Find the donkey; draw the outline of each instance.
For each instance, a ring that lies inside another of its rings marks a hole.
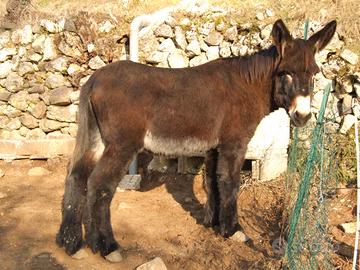
[[[303,126],[311,117],[310,106],[313,83],[313,75],[320,71],[315,61],[315,53],[323,49],[330,41],[336,31],[336,21],[331,21],[322,29],[313,35],[308,40],[294,39],[281,19],[274,23],[271,35],[274,43],[271,47],[249,56],[220,59],[192,68],[171,69],[152,67],[128,61],[120,61],[109,64],[93,73],[81,90],[79,110],[79,127],[73,156],[69,164],[62,207],[62,222],[56,238],[57,244],[71,256],[79,251],[83,244],[82,223],[85,229],[85,242],[94,253],[99,251],[102,256],[112,261],[121,261],[120,247],[114,238],[110,220],[110,204],[119,181],[124,176],[129,164],[136,154],[143,149],[166,155],[190,155],[201,152],[205,153],[207,201],[205,208],[204,225],[211,227],[218,226],[220,234],[224,237],[229,237],[239,228],[236,201],[239,187],[242,183],[240,173],[248,143],[252,137],[258,124],[264,116],[281,107],[286,109],[294,126]]]

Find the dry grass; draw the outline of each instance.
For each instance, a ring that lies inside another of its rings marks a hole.
[[[347,42],[347,47],[360,54],[360,0],[308,0],[304,1],[294,0],[240,0],[208,0],[211,4],[235,9],[240,15],[239,20],[244,22],[254,20],[255,14],[270,7],[275,13],[275,18],[283,18],[291,27],[308,18],[311,20],[327,21],[333,19],[338,19],[338,30],[345,38]],[[53,13],[55,9],[57,14],[67,14],[76,12],[80,10],[86,10],[92,12],[110,13],[116,16],[125,16],[129,22],[135,16],[146,13],[150,13],[161,8],[178,3],[178,0],[84,0],[80,1],[76,0],[33,0],[33,5],[36,10]],[[0,0],[0,16],[5,10],[6,0]]]

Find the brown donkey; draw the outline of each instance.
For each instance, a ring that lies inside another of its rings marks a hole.
[[[204,226],[219,226],[221,235],[227,237],[231,235],[239,228],[236,201],[239,187],[242,183],[240,173],[248,143],[253,135],[257,126],[263,117],[279,107],[285,108],[295,126],[304,126],[311,116],[310,105],[313,83],[313,75],[320,71],[315,62],[315,53],[324,48],[328,44],[335,32],[336,22],[332,21],[308,40],[293,39],[283,21],[279,20],[273,25],[272,34],[274,46],[250,56],[219,59],[196,67],[179,69],[156,68],[128,61],[123,61],[112,63],[96,71],[81,90],[79,112],[79,126],[74,153],[68,169],[62,208],[62,223],[56,239],[59,246],[64,247],[67,253],[73,255],[83,246],[82,223],[85,228],[85,243],[95,252],[100,251],[100,254],[110,260],[120,260],[119,246],[114,237],[110,220],[110,204],[119,181],[126,172],[129,164],[136,154],[143,149],[166,155],[192,155],[198,153],[206,153],[206,183],[208,200],[205,209]]]

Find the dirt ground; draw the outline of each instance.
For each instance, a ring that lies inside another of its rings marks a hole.
[[[3,198],[0,199],[0,269],[48,269],[52,270],[73,269],[133,269],[157,256],[161,257],[169,269],[281,269],[281,259],[274,254],[270,243],[279,236],[283,200],[284,196],[281,180],[272,182],[252,184],[243,189],[238,197],[239,220],[245,232],[251,239],[248,243],[240,243],[230,239],[224,239],[211,229],[205,228],[201,223],[205,198],[201,176],[169,174],[154,174],[148,179],[144,180],[140,191],[117,191],[112,204],[112,222],[115,235],[123,249],[124,262],[112,264],[87,249],[88,257],[82,260],[76,260],[66,255],[64,251],[56,246],[55,237],[60,221],[60,207],[64,184],[66,160],[39,161],[23,160],[9,163],[1,161],[0,168],[6,173],[0,180],[0,192]],[[44,176],[28,176],[28,169],[41,166],[49,170],[51,174]],[[340,269],[347,269],[346,260],[339,260]],[[344,237],[342,232],[338,232],[338,238]],[[347,209],[350,202],[344,199]],[[334,219],[340,218],[337,214]]]

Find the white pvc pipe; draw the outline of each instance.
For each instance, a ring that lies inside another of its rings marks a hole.
[[[357,173],[357,213],[356,230],[355,243],[354,247],[353,264],[352,268],[353,270],[358,269],[358,263],[357,265],[358,257],[359,240],[360,222],[360,190],[359,192],[360,184],[360,164],[359,166],[360,158],[359,140],[358,129],[358,115],[356,115],[355,128],[355,133],[356,153]]]

